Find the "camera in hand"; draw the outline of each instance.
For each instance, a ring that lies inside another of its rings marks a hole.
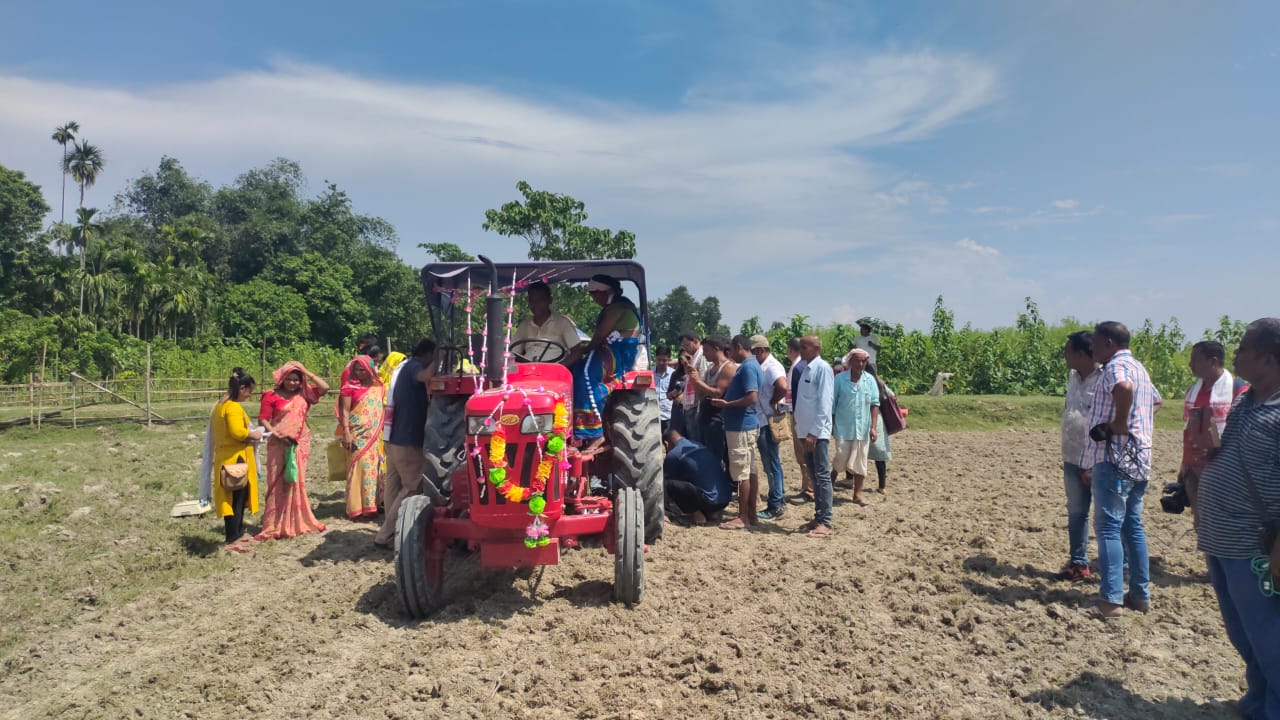
[[[1112,432],[1108,423],[1099,423],[1091,428],[1089,432],[1090,439],[1096,442],[1107,442],[1112,436]]]
[[[1189,506],[1190,502],[1185,486],[1183,482],[1173,482],[1165,485],[1163,491],[1160,501],[1161,508],[1164,512],[1172,514],[1180,514]]]

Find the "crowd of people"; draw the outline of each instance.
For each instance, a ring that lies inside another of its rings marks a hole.
[[[783,517],[790,506],[812,506],[812,515],[798,530],[812,538],[826,538],[834,532],[833,499],[837,484],[852,491],[852,504],[864,505],[868,471],[877,468],[877,492],[885,493],[891,449],[886,417],[902,428],[893,392],[875,372],[879,341],[867,324],[852,348],[833,365],[823,358],[821,340],[814,334],[789,340],[785,367],[765,336],[705,337],[685,332],[674,356],[668,346],[654,348],[653,365],[665,454],[663,470],[668,516],[680,522],[744,531]],[[1177,483],[1165,488],[1160,505],[1171,513],[1189,507],[1228,637],[1246,664],[1248,691],[1237,705],[1243,717],[1280,718],[1280,455],[1280,318],[1264,318],[1249,324],[1234,354],[1235,375],[1225,369],[1226,347],[1206,340],[1192,347],[1189,367],[1196,379],[1183,401],[1183,447]],[[1128,328],[1113,320],[1068,336],[1062,353],[1070,372],[1060,433],[1067,525],[1067,560],[1056,578],[1070,582],[1098,581],[1098,599],[1086,612],[1102,621],[1152,609],[1151,582],[1143,509],[1151,473],[1154,420],[1164,401],[1131,349]],[[241,405],[252,397],[256,382],[237,367],[210,417],[200,491],[224,520],[227,551],[249,552],[253,542],[325,531],[313,515],[304,485],[310,445],[307,413],[331,389],[325,381],[295,361],[273,372],[273,388],[263,394],[256,428]],[[347,456],[346,512],[352,520],[382,520],[373,543],[390,548],[399,504],[421,490],[429,381],[437,366],[434,342],[422,339],[408,355],[385,355],[369,339],[343,371],[336,405],[337,437]],[[584,333],[552,308],[549,288],[535,282],[527,294],[532,315],[515,333],[525,359],[563,362],[575,369],[574,443],[588,454],[603,443],[602,408],[612,383],[645,362],[639,312],[614,279],[598,275],[587,288],[601,309],[593,333]],[[245,532],[244,514],[259,512],[256,444],[265,441],[266,489],[261,530],[252,537]],[[798,460],[799,491],[788,498],[779,448],[789,441]],[[1088,551],[1091,511],[1097,564],[1091,564]],[[723,517],[736,495],[737,516]]]
[[[1228,638],[1245,662],[1247,691],[1235,707],[1244,718],[1280,718],[1280,544],[1275,541],[1280,532],[1280,318],[1263,318],[1249,324],[1234,354],[1235,376],[1225,368],[1226,347],[1210,339],[1193,345],[1189,365],[1195,379],[1183,400],[1183,447],[1177,482],[1166,487],[1160,501],[1164,511],[1178,513],[1189,507]],[[1150,612],[1152,601],[1148,550],[1143,520],[1144,500],[1151,474],[1153,418],[1163,403],[1144,366],[1129,349],[1130,332],[1119,322],[1103,322],[1090,331],[1071,334],[1063,350],[1070,373],[1062,425],[1062,455],[1068,531],[1068,559],[1057,578],[1076,582],[1094,579],[1088,555],[1090,509],[1097,543],[1098,600],[1086,611],[1093,617],[1109,621],[1129,611]]]

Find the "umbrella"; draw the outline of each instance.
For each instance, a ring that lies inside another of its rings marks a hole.
[[[883,331],[890,326],[884,321],[874,316],[866,316],[855,321],[857,326],[867,325],[871,327],[873,331]]]

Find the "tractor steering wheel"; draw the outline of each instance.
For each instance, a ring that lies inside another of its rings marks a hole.
[[[509,351],[527,361],[535,362],[558,363],[568,355],[568,349],[558,341],[536,337],[516,340],[510,344]],[[542,344],[542,350],[536,357],[528,356],[517,352],[517,348],[534,343]],[[555,355],[548,358],[547,353],[552,350],[557,351]]]

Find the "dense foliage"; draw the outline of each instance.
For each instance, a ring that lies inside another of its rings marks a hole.
[[[141,373],[138,352],[149,341],[172,368],[157,363],[157,372],[193,372],[211,350],[226,349],[258,366],[264,356],[274,359],[322,348],[349,348],[356,337],[370,332],[404,347],[429,331],[416,273],[397,256],[395,230],[384,220],[356,213],[347,194],[331,183],[316,197],[305,197],[306,179],[297,163],[281,159],[241,175],[232,185],[216,189],[188,174],[177,160],[165,157],[156,170],[130,181],[108,213],[80,206],[73,224],[58,223],[41,232],[40,221],[48,210],[39,191],[20,174],[0,167],[0,314],[0,380],[15,381],[38,368],[45,347],[46,376],[59,377],[70,369],[101,378]],[[84,191],[103,170],[102,151],[82,143],[68,152],[67,173]],[[174,360],[174,352],[185,352],[187,360]],[[226,367],[208,368],[219,377]]]

